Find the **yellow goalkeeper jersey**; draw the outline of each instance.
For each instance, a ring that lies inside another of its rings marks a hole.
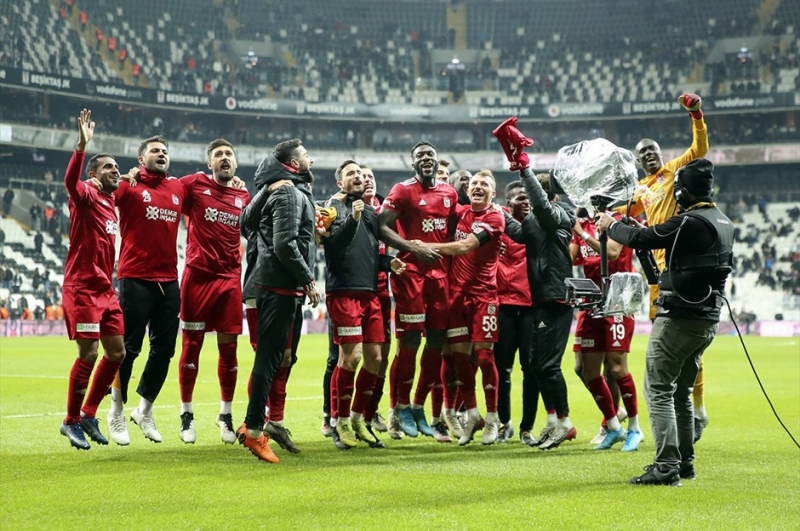
[[[709,145],[706,124],[702,118],[698,120],[693,120],[693,141],[691,147],[678,157],[670,160],[663,165],[655,174],[649,175],[639,181],[630,208],[630,215],[635,217],[644,212],[650,226],[662,223],[677,213],[677,204],[673,195],[675,171],[691,161],[702,157],[707,153]],[[655,258],[661,271],[665,268],[665,249],[654,250]],[[628,207],[621,207],[616,210],[625,214]]]

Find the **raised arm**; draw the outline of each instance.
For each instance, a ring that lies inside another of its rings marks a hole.
[[[86,109],[82,109],[77,120],[79,132],[79,139],[76,145],[75,151],[68,165],[64,180],[65,186],[70,196],[76,201],[82,197],[86,186],[80,179],[85,158],[86,147],[93,137],[95,126],[95,122],[91,121],[91,111]]]

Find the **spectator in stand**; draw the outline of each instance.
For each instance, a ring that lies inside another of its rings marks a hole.
[[[0,300],[0,320],[7,319],[9,319],[10,315],[10,313],[7,307],[7,303],[5,299],[1,299],[3,300]]]
[[[10,185],[6,190],[3,196],[3,217],[8,217],[15,194]]]
[[[31,219],[31,229],[37,231],[41,231],[41,221],[42,211],[41,207],[38,203],[34,203],[29,210],[29,212]]]
[[[2,280],[3,284],[3,287],[10,290],[12,285],[12,282],[14,278],[14,272],[10,267],[5,269],[4,276]]]
[[[4,248],[6,237],[4,230],[0,227],[0,257],[3,257],[5,252],[5,246]],[[3,277],[4,276],[0,275],[0,281],[2,281]],[[0,271],[4,271],[5,270],[0,270]]]
[[[42,250],[44,239],[41,233],[42,232],[37,232],[35,236],[34,237],[34,249],[35,253],[40,254],[42,253]]]

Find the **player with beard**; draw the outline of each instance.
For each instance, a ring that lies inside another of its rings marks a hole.
[[[216,139],[207,146],[208,167],[212,172],[211,177],[201,172],[181,178],[187,194],[184,210],[189,219],[186,253],[186,264],[181,281],[181,309],[182,349],[179,367],[179,381],[181,400],[181,422],[180,437],[185,444],[194,443],[196,439],[192,399],[199,368],[199,359],[206,332],[216,331],[219,356],[217,369],[221,398],[220,412],[217,420],[222,441],[232,445],[237,439],[233,429],[231,405],[233,400],[238,372],[237,353],[237,337],[242,331],[240,235],[239,219],[242,208],[251,200],[247,190],[233,187],[232,183],[238,166],[233,146],[225,139]]]
[[[391,276],[392,292],[395,298],[398,349],[390,373],[390,391],[396,398],[395,408],[390,414],[390,428],[400,427],[405,434],[416,438],[420,430],[424,435],[433,436],[433,432],[425,417],[423,406],[430,389],[440,383],[441,351],[446,339],[448,290],[447,285],[448,266],[439,254],[415,240],[431,243],[446,243],[454,227],[457,196],[453,188],[436,180],[438,161],[436,147],[421,141],[411,151],[415,176],[394,186],[385,200],[380,214],[381,236],[386,244],[399,250],[398,258],[407,264],[407,271],[403,276]],[[413,405],[410,396],[415,374],[416,354],[425,330],[426,344],[421,357],[421,370]]]
[[[497,305],[497,285],[496,280],[501,236],[505,228],[503,214],[492,206],[496,186],[494,177],[489,170],[480,170],[470,181],[468,192],[471,200],[471,207],[459,206],[457,210],[458,222],[453,243],[426,243],[442,255],[453,256],[449,280],[450,297],[448,323],[448,340],[452,349],[459,390],[467,408],[467,426],[458,442],[463,446],[470,442],[478,428],[480,417],[477,406],[475,373],[471,359],[473,351],[481,372],[487,412],[482,442],[486,445],[493,444],[497,439],[499,424],[497,411],[498,373],[494,358],[494,345],[498,336]]]
[[[163,439],[155,425],[152,408],[164,384],[174,353],[179,326],[180,296],[177,275],[177,236],[186,190],[179,180],[168,175],[170,160],[168,143],[162,136],[145,139],[139,146],[139,166],[134,185],[123,180],[114,194],[120,217],[121,246],[117,272],[120,303],[124,318],[126,356],[119,369],[118,378],[112,388],[112,401],[108,419],[110,435],[118,444],[128,444],[129,437],[122,406],[128,400],[128,389],[134,362],[141,352],[145,331],[149,332],[150,351],[136,391],[141,397],[138,406],[131,413],[131,420],[141,428],[145,437],[158,444]]]
[[[279,143],[272,154],[263,160],[256,171],[256,181],[259,191],[248,206],[242,211],[241,224],[249,231],[257,233],[258,258],[253,280],[255,286],[258,313],[256,354],[251,379],[251,390],[245,423],[237,431],[240,442],[261,460],[275,463],[280,461],[268,445],[269,438],[264,434],[264,408],[275,376],[288,345],[296,352],[299,341],[298,323],[302,322],[302,301],[307,295],[314,307],[319,303],[319,295],[316,289],[313,271],[316,252],[315,237],[316,215],[309,184],[314,180],[310,170],[313,160],[299,139],[293,139]],[[291,185],[280,187],[270,193],[269,185],[282,180],[291,180]]]
[[[515,354],[519,350],[519,362],[523,373],[522,390],[522,418],[519,426],[521,443],[529,445],[535,440],[531,434],[538,405],[539,390],[535,375],[531,371],[530,355],[534,326],[530,287],[527,275],[526,245],[515,242],[504,233],[500,241],[506,246],[499,260],[497,277],[499,310],[498,315],[499,336],[495,350],[495,358],[499,376],[498,399],[498,415],[501,424],[498,435],[498,442],[505,442],[513,436],[514,430],[511,420],[511,383]],[[530,204],[522,181],[513,181],[506,186],[506,198],[508,210],[515,220],[522,222],[530,212]]]
[[[628,357],[635,321],[631,316],[611,316],[605,317],[593,316],[584,309],[578,315],[573,349],[576,355],[575,370],[591,394],[603,416],[606,433],[595,449],[602,450],[610,449],[615,443],[625,441],[622,450],[628,452],[637,450],[643,438],[638,421],[638,404],[636,387],[632,376],[628,370]],[[596,223],[584,209],[579,209],[570,248],[573,264],[583,265],[585,277],[590,279],[598,286],[602,285],[600,266],[600,245]],[[609,239],[607,246],[609,275],[620,272],[633,272],[633,250]],[[613,381],[617,383],[629,420],[628,432],[621,426],[615,401],[602,369],[604,364]],[[618,213],[612,213],[616,220],[622,217]]]
[[[649,226],[660,224],[678,213],[678,207],[673,195],[675,171],[694,160],[704,157],[709,148],[708,133],[703,114],[701,97],[694,94],[684,93],[678,99],[679,103],[691,115],[693,139],[691,147],[678,157],[665,162],[659,145],[654,140],[647,138],[640,140],[633,152],[647,175],[641,180],[630,205],[617,211],[634,218],[645,212]],[[704,406],[704,372],[701,358],[701,365],[693,391],[695,435],[697,442],[708,422],[708,418]],[[650,288],[650,319],[654,321],[656,314],[655,301],[659,293],[659,287],[653,284]],[[654,249],[654,255],[659,268],[662,272],[666,266],[664,249]]]
[[[457,170],[448,179],[449,184],[456,189],[458,196],[458,204],[463,205],[470,205],[470,199],[467,193],[467,189],[472,175],[468,170]]]
[[[334,196],[326,205],[336,209],[337,216],[330,228],[330,234],[323,239],[327,267],[326,300],[329,313],[334,329],[334,341],[339,347],[339,359],[331,379],[331,422],[338,434],[341,442],[347,446],[356,446],[359,440],[366,442],[372,447],[383,447],[372,431],[370,423],[371,418],[369,410],[381,364],[381,346],[384,342],[384,329],[380,302],[378,296],[378,274],[380,269],[387,270],[390,259],[395,273],[401,273],[405,265],[399,260],[380,254],[378,238],[380,234],[377,215],[372,205],[365,205],[363,198],[366,183],[360,165],[352,160],[346,160],[335,170],[336,181],[344,197]],[[363,365],[356,380],[356,369],[363,356]]]
[[[66,436],[72,446],[86,450],[90,448],[84,433],[97,443],[107,445],[108,441],[100,432],[96,414],[99,405],[109,388],[125,355],[123,318],[119,302],[112,286],[117,220],[113,193],[119,185],[119,168],[113,157],[103,153],[93,156],[87,164],[87,176],[98,180],[102,186],[100,192],[80,180],[87,144],[93,139],[95,124],[91,119],[91,111],[83,109],[78,117],[79,139],[66,171],[64,181],[69,197],[70,227],[70,244],[65,263],[63,294],[64,315],[69,338],[77,343],[78,353],[70,371],[67,404],[67,415],[60,428],[60,433]],[[89,381],[98,357],[98,342],[103,344],[104,354],[97,367],[91,387]]]

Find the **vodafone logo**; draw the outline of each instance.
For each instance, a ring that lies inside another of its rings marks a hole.
[[[554,118],[559,116],[561,111],[559,106],[557,105],[551,105],[547,107],[546,111],[549,116]]]
[[[225,101],[225,105],[228,110],[235,110],[237,107],[237,102],[236,98],[232,97],[228,97]]]

